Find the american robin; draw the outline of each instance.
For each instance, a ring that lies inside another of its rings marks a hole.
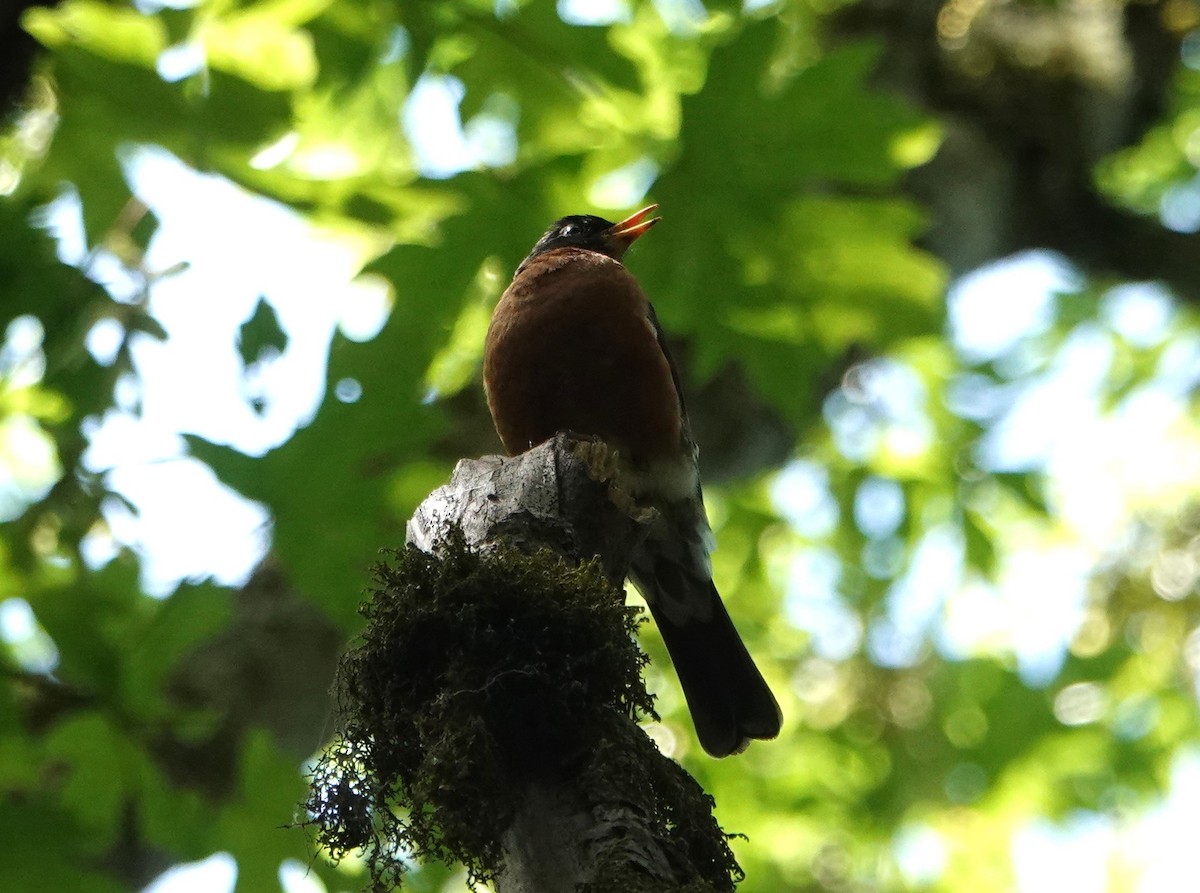
[[[483,378],[489,407],[501,440],[510,454],[518,454],[564,431],[599,437],[616,454],[619,482],[639,503],[656,508],[659,520],[634,557],[629,575],[648,603],[675,666],[702,746],[718,758],[744,750],[750,740],[775,738],[782,722],[778,705],[737,632],[712,581],[709,554],[714,542],[703,505],[697,461],[678,378],[652,305],[621,261],[629,246],[662,218],[649,216],[658,206],[652,205],[615,224],[594,215],[565,216],[553,224],[523,260],[494,311],[486,340]]]

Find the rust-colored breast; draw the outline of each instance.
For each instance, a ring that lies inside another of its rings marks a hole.
[[[495,309],[485,345],[484,380],[489,407],[502,441],[511,454],[522,452],[564,430],[600,437],[638,464],[679,455],[683,437],[681,405],[668,362],[649,316],[649,304],[637,281],[619,262],[596,252],[566,247],[536,257],[515,278]]]

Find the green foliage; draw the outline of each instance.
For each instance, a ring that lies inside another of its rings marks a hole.
[[[1197,742],[1197,476],[1196,313],[1171,301],[1154,336],[1126,331],[1108,282],[1054,297],[1048,320],[993,357],[966,359],[946,327],[944,266],[919,246],[927,216],[904,191],[906,172],[934,153],[942,122],[872,85],[884,46],[831,40],[824,29],[837,3],[715,4],[692,20],[683,5],[629,0],[612,24],[569,25],[550,3],[207,0],[182,9],[86,0],[29,10],[23,25],[44,47],[27,100],[0,133],[0,499],[0,823],[3,889],[139,890],[165,864],[233,853],[240,891],[276,890],[279,863],[299,859],[331,890],[363,885],[352,865],[335,868],[295,824],[305,789],[302,767],[329,728],[287,728],[301,712],[259,693],[260,678],[235,678],[225,700],[189,699],[189,659],[230,631],[288,628],[276,617],[249,624],[247,593],[189,581],[166,599],[147,594],[149,557],[121,531],[120,518],[138,508],[89,453],[100,419],[150,417],[150,346],[176,348],[167,325],[200,244],[163,263],[155,242],[172,231],[134,190],[133,148],[152,145],[305,217],[316,244],[351,244],[365,282],[387,281],[389,314],[374,336],[334,333],[322,353],[326,386],[310,417],[255,456],[230,446],[186,410],[174,430],[222,482],[270,512],[270,566],[337,639],[359,627],[358,602],[378,550],[400,545],[409,513],[461,457],[496,449],[475,380],[487,315],[513,268],[548,222],[569,211],[616,215],[644,198],[661,203],[664,222],[627,258],[679,348],[691,407],[729,425],[704,386],[734,369],[796,445],[782,475],[744,438],[754,475],[706,489],[718,541],[716,581],[786,712],[784,738],[718,764],[700,756],[656,632],[643,633],[661,720],[649,729],[711,792],[746,876],[741,890],[1014,890],[1013,839],[1035,819],[1096,815],[1121,831],[1161,797],[1173,767]],[[987,452],[1016,396],[1052,378],[1083,341],[1100,346],[1093,422],[1064,461],[999,468]],[[1096,175],[1109,196],[1148,214],[1195,186],[1198,73],[1178,65],[1173,107],[1140,143],[1105,160]],[[512,133],[514,154],[493,153],[443,180],[428,176],[403,110],[421,76],[457,78],[467,133]],[[226,353],[249,379],[300,343],[280,295],[266,289],[192,375],[215,377]],[[1058,669],[1031,679],[1019,635],[1058,602],[1052,557],[1072,563],[1083,596]],[[844,639],[833,648],[805,618],[824,581]],[[198,321],[244,284],[233,275],[187,293]],[[263,637],[255,646],[316,675],[320,662],[288,636]],[[942,859],[927,877],[905,868],[904,846],[931,834]],[[413,890],[459,889],[463,876],[431,864],[405,874]],[[63,196],[79,198],[86,244],[72,249],[67,217],[39,210]],[[313,317],[342,298],[313,291]],[[1101,505],[1090,514],[1076,505],[1082,488]],[[1144,442],[1128,444],[1127,428],[1141,420]]]
[[[1171,192],[1187,186],[1195,177],[1200,158],[1197,154],[1195,134],[1200,126],[1200,73],[1193,67],[1180,66],[1176,74],[1173,107],[1166,119],[1151,129],[1138,144],[1114,154],[1101,165],[1097,173],[1100,185],[1117,199],[1138,211],[1151,214],[1158,212]]]
[[[287,335],[280,326],[278,317],[267,300],[260,299],[252,316],[240,328],[237,345],[244,364],[249,365],[262,357],[265,351],[283,352],[287,345]]]

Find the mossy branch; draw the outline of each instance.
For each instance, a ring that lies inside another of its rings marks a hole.
[[[306,809],[321,842],[335,858],[363,849],[376,890],[397,886],[410,861],[436,859],[466,866],[472,881],[493,880],[499,893],[555,893],[559,891],[730,890],[741,873],[712,814],[712,800],[636,726],[637,717],[655,715],[640,674],[647,660],[634,641],[640,611],[625,605],[621,582],[646,518],[606,484],[608,455],[601,444],[561,437],[520,457],[460,463],[450,484],[433,493],[410,522],[409,545],[375,569],[376,585],[363,608],[368,624],[360,640],[343,658],[336,683],[343,731],[316,767]]]

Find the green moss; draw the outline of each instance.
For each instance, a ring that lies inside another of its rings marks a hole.
[[[616,716],[653,715],[652,701],[639,676],[646,659],[633,640],[641,612],[625,605],[623,592],[606,581],[596,562],[574,565],[551,553],[494,552],[485,561],[458,541],[436,558],[409,548],[375,569],[377,585],[362,609],[369,623],[359,643],[343,657],[336,682],[344,733],[316,767],[307,808],[321,843],[336,857],[363,848],[376,885],[397,883],[409,856],[463,863],[474,880],[489,878],[500,866],[499,838],[519,805],[522,782],[549,767],[580,765],[607,733],[603,726]]]

